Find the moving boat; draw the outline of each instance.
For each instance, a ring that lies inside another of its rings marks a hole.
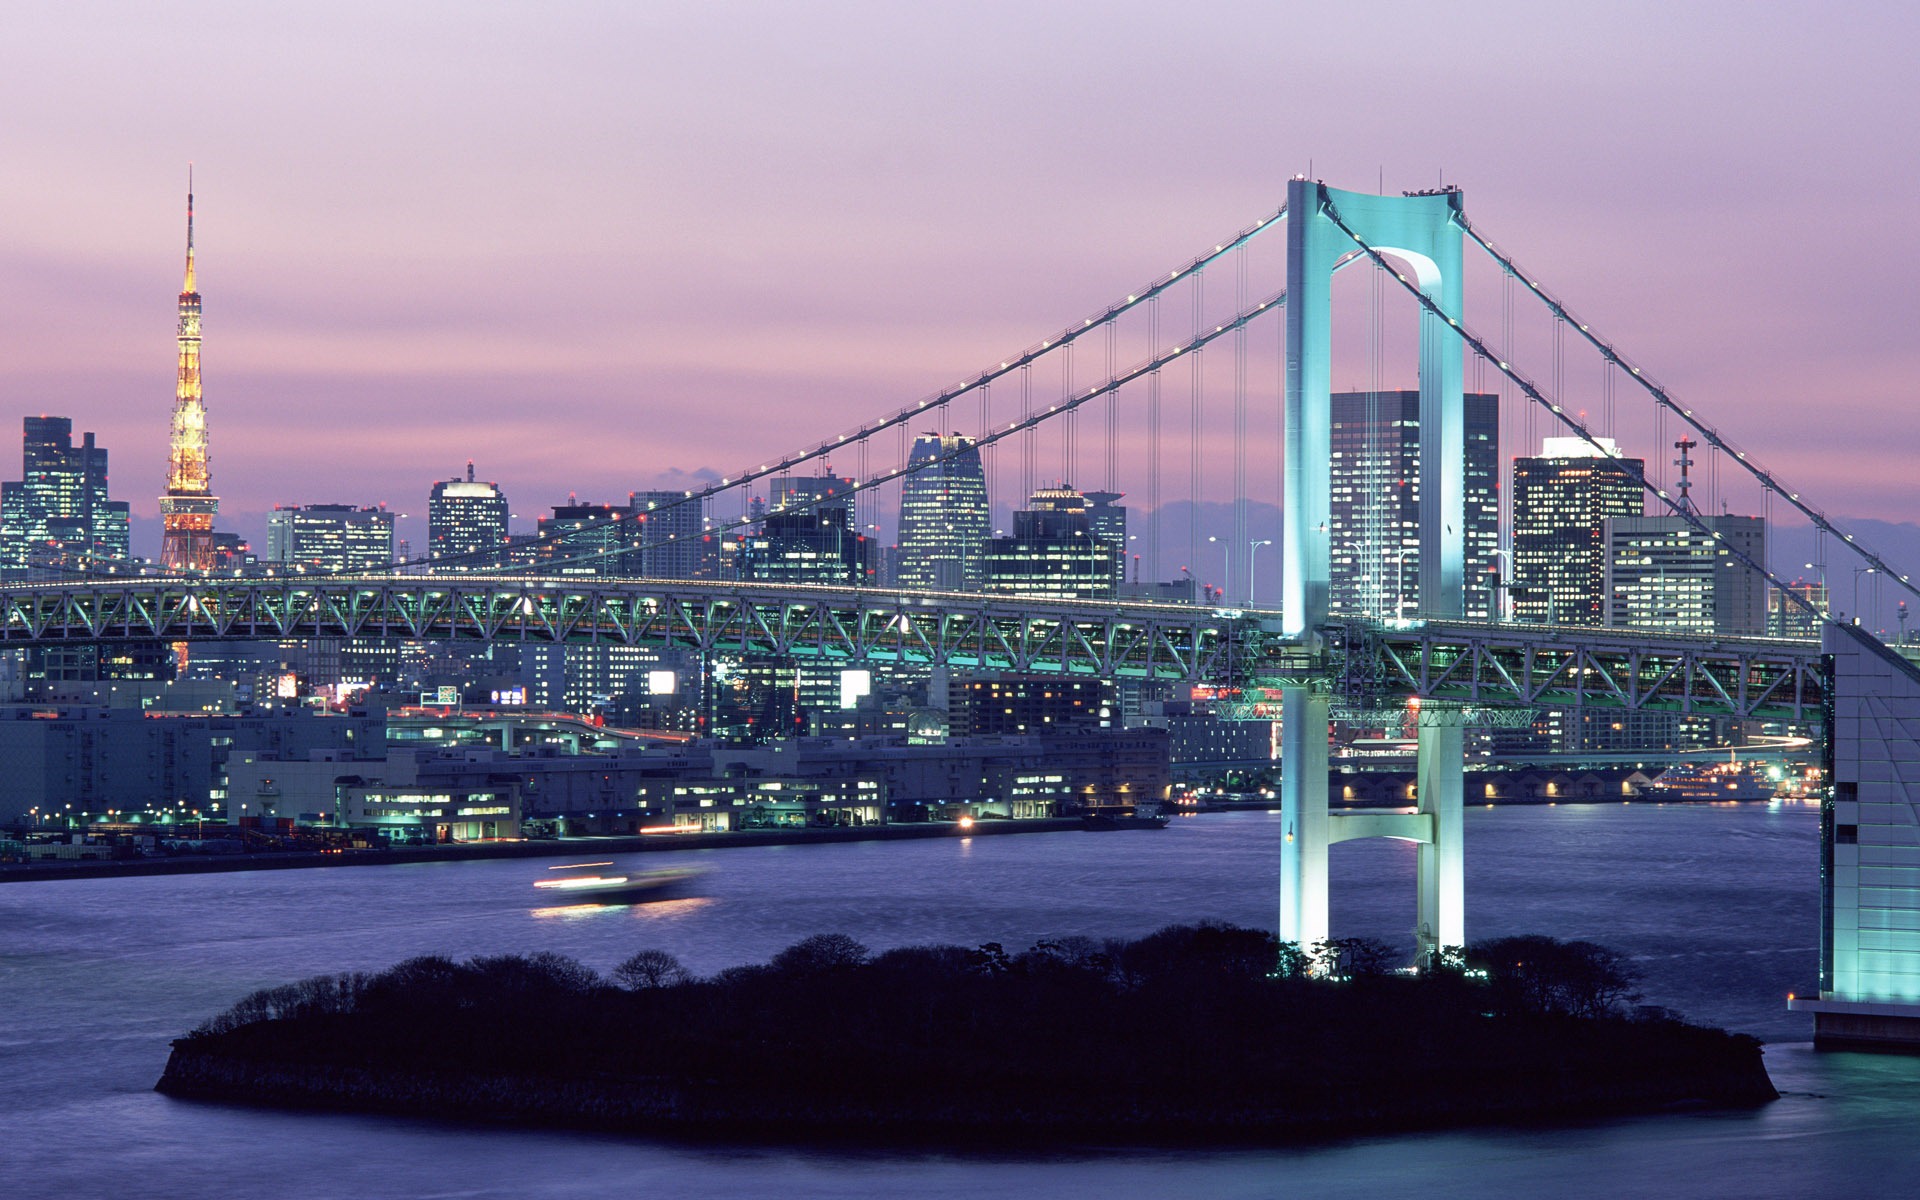
[[[564,874],[534,882],[534,887],[543,891],[542,900],[555,904],[584,904],[623,905],[681,898],[690,894],[701,871],[689,868],[672,868],[601,875],[596,869],[613,866],[610,862],[556,865],[548,870]]]
[[[1730,761],[1726,763],[1673,767],[1664,772],[1651,784],[1642,789],[1642,795],[1647,799],[1682,801],[1744,801],[1767,800],[1775,795],[1778,785],[1750,768]]]

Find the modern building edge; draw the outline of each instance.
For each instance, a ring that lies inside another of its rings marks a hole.
[[[1850,1001],[1823,997],[1818,999],[1791,997],[1787,1005],[1790,1011],[1812,1014],[1814,1021],[1814,1045],[1821,1049],[1852,1049],[1897,1050],[1920,1054],[1920,1004],[1879,1001]]]

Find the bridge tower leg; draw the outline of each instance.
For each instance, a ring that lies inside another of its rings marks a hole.
[[[1428,724],[1423,721],[1418,730],[1416,772],[1417,809],[1430,820],[1431,841],[1419,844],[1417,862],[1417,906],[1416,958],[1422,965],[1430,962],[1436,950],[1464,945],[1463,730],[1458,723]]]
[[[1329,836],[1328,785],[1329,697],[1305,687],[1282,687],[1282,820],[1285,827],[1280,874],[1279,939],[1306,949],[1328,938],[1328,858]]]

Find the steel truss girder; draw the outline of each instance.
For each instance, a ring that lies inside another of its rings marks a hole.
[[[963,594],[660,581],[572,580],[378,576],[275,580],[118,580],[0,588],[0,648],[79,642],[146,640],[188,641],[341,638],[633,645],[846,662],[909,663],[995,670],[1198,681],[1222,678],[1242,624],[1238,615],[1189,605],[1043,600]]]
[[[1343,691],[1355,698],[1395,695],[1484,706],[1531,707],[1584,707],[1673,712],[1744,719],[1813,719],[1819,714],[1824,680],[1818,644],[1785,640],[1684,637],[1647,631],[1446,622],[1421,624],[1404,629],[1345,626],[1332,636]]]

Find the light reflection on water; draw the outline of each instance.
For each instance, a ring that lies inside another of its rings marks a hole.
[[[618,866],[705,865],[704,896],[633,907],[528,909],[529,864],[497,861],[0,886],[0,1112],[8,1113],[9,1194],[63,1196],[783,1196],[1341,1196],[1632,1195],[1909,1195],[1908,1134],[1920,1094],[1920,1060],[1769,1048],[1769,1068],[1788,1097],[1757,1112],[1648,1118],[1555,1129],[1414,1135],[1287,1151],[1007,1154],[814,1153],[789,1148],[679,1147],[638,1140],[333,1115],[293,1115],[170,1101],[151,1093],[169,1041],[251,989],[324,972],[377,969],[418,953],[469,955],[555,949],[604,971],[640,948],[666,948],[701,973],[767,956],[807,934],[842,930],[877,948],[932,940],[1024,946],[1044,935],[1136,936],[1171,921],[1208,916],[1271,927],[1279,818],[1251,813],[1183,819],[1162,833],[1061,834],[624,855]],[[1780,999],[1814,984],[1817,813],[1803,806],[1566,806],[1468,813],[1469,924],[1477,937],[1525,931],[1594,939],[1628,951],[1647,974],[1647,1000],[1790,1044],[1809,1035]],[[1381,841],[1335,847],[1335,930],[1407,942],[1413,907],[1411,847]]]

